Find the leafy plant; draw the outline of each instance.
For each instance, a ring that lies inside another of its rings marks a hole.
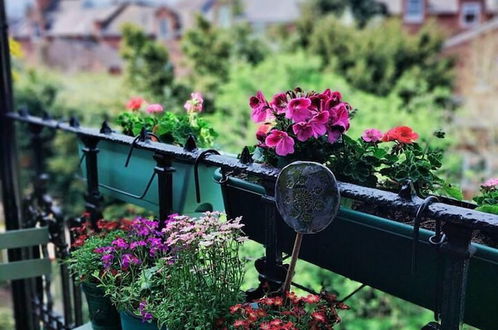
[[[104,269],[100,256],[96,251],[111,244],[116,238],[123,235],[124,231],[128,226],[128,222],[124,219],[120,221],[110,221],[100,220],[98,223],[99,232],[95,232],[91,227],[89,222],[85,222],[79,227],[71,229],[76,235],[69,258],[65,260],[72,275],[80,282],[89,282],[96,283],[97,279],[95,275],[100,274]]]
[[[270,297],[265,297],[257,300],[252,303],[238,304],[230,307],[230,315],[226,324],[229,329],[285,329],[289,330],[306,329],[331,329],[331,327],[341,321],[336,309],[344,310],[350,308],[344,304],[338,302],[335,295],[324,292],[319,295],[310,294],[304,297],[299,297],[293,292],[288,292],[285,298],[280,296]]]
[[[192,93],[192,98],[185,103],[186,113],[180,114],[176,114],[172,112],[165,112],[163,108],[160,104],[147,104],[144,99],[137,97],[131,98],[126,107],[132,111],[122,113],[118,116],[116,121],[122,128],[124,134],[135,136],[139,134],[143,128],[154,134],[163,142],[172,144],[185,145],[187,138],[191,135],[195,137],[198,145],[201,147],[208,147],[212,145],[217,134],[211,127],[207,121],[199,117],[199,112],[202,111],[203,99],[201,93]]]
[[[498,178],[493,178],[488,180],[484,183],[481,186],[480,194],[474,197],[474,201],[478,204],[477,210],[489,213],[498,214]]]

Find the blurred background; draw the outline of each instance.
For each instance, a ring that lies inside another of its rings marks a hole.
[[[124,105],[130,96],[142,96],[151,103],[163,103],[168,111],[183,111],[183,104],[193,90],[202,92],[205,98],[205,116],[219,132],[217,147],[232,153],[239,153],[243,146],[255,144],[255,127],[249,116],[248,97],[260,89],[267,95],[299,86],[305,89],[321,90],[328,88],[341,91],[347,101],[359,111],[352,123],[350,134],[357,137],[364,129],[373,127],[383,130],[399,125],[411,126],[426,140],[445,148],[446,154],[441,175],[454,184],[459,185],[467,198],[477,191],[482,181],[498,174],[498,0],[142,0],[6,0],[10,30],[16,107],[28,109],[36,115],[45,110],[55,117],[77,116],[83,124],[95,126],[125,110]],[[430,312],[367,287],[350,300],[352,311],[345,314],[340,329],[417,329],[432,319]],[[83,212],[82,185],[75,178],[78,165],[75,140],[70,136],[59,133],[54,140],[48,165],[52,180],[52,192],[60,201],[68,218]],[[299,278],[302,283],[318,289],[322,286],[345,295],[360,285],[302,262]],[[12,329],[8,288],[0,289],[0,329]],[[20,153],[24,183],[29,179],[30,156]],[[432,139],[432,133],[439,128],[447,133],[445,140]],[[259,247],[248,246],[248,255],[258,258]],[[119,207],[110,207],[105,216],[119,216]],[[20,147],[29,142],[20,134]]]

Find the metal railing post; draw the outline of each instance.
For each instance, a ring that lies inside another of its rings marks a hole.
[[[2,197],[6,226],[7,230],[21,229],[20,203],[18,182],[17,163],[15,132],[13,121],[5,115],[13,110],[13,96],[9,46],[8,37],[8,27],[4,0],[0,0],[0,110],[0,179],[2,187]],[[31,310],[29,281],[25,280],[17,280],[12,282],[12,293],[14,309],[14,316],[16,323],[16,329],[21,330],[26,330],[33,329],[32,317],[25,317],[28,315],[32,315]],[[9,262],[22,259],[22,251],[18,249],[8,251]]]
[[[95,230],[98,230],[97,223],[98,220],[102,219],[102,211],[101,206],[103,199],[103,197],[99,190],[99,185],[97,161],[97,155],[99,151],[97,147],[99,139],[84,135],[80,135],[81,140],[85,146],[82,150],[85,154],[85,158],[87,181],[87,192],[85,195],[86,209],[90,214],[90,219],[92,226]]]
[[[441,315],[441,329],[446,330],[455,330],[461,328],[463,320],[467,279],[470,259],[475,251],[475,248],[470,245],[472,234],[471,230],[452,224],[446,224],[443,230],[448,240],[441,246],[441,252],[444,256],[444,269],[442,286]]]

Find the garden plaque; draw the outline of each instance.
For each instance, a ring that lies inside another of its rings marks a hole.
[[[298,257],[303,234],[313,234],[321,231],[327,227],[333,220],[337,214],[340,202],[340,195],[336,179],[332,172],[326,167],[318,163],[299,161],[290,164],[283,168],[277,179],[275,189],[275,197],[277,209],[285,222],[297,232],[292,254],[292,258],[284,285],[283,290],[285,292],[289,291],[290,285],[296,262]]]

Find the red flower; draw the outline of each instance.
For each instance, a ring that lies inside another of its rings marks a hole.
[[[260,324],[260,329],[265,330],[270,330],[272,329],[272,325],[268,322],[265,322]]]
[[[231,314],[233,314],[240,310],[242,306],[241,304],[236,304],[238,305],[231,306],[229,309]]]
[[[278,296],[274,298],[274,305],[277,306],[282,306],[283,304],[283,298],[279,296]]]
[[[144,102],[145,102],[143,98],[139,97],[132,97],[127,103],[126,107],[131,110],[134,111],[135,111],[139,110]]]
[[[294,304],[298,304],[300,302],[301,298],[297,296],[294,292],[287,292],[287,294],[286,294],[288,299]]]
[[[234,322],[233,326],[237,328],[240,327],[245,328],[243,329],[248,329],[249,327],[249,323],[245,320],[239,319]]]
[[[311,314],[312,318],[317,321],[325,323],[327,320],[326,316],[323,312],[319,311],[321,312],[315,312]]]
[[[259,144],[263,146],[266,144],[264,143],[269,131],[271,130],[272,126],[269,124],[262,124],[264,125],[260,125],[257,130],[256,135],[257,140],[261,143]]]
[[[85,241],[88,237],[87,235],[81,235],[77,237],[72,245],[72,247],[79,247],[83,245]]]
[[[412,143],[416,140],[418,139],[419,135],[415,132],[410,127],[406,126],[401,126],[393,128],[386,133],[385,134],[382,139],[384,142],[395,141],[402,143],[408,144]]]
[[[320,301],[320,297],[316,295],[310,294],[303,298],[302,299],[303,301],[310,304],[314,304],[319,302]]]

